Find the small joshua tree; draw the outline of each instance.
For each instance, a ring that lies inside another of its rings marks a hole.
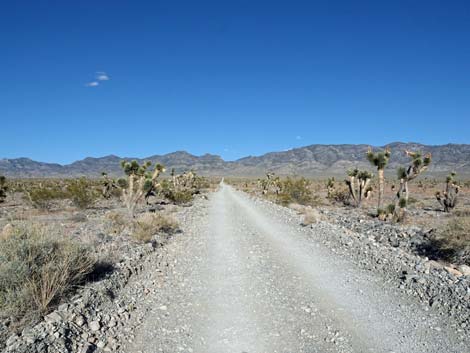
[[[161,194],[170,201],[177,204],[186,204],[192,200],[194,195],[200,193],[201,189],[207,187],[207,182],[204,178],[197,176],[194,171],[188,171],[181,174],[176,174],[173,169],[171,173],[171,178],[162,182],[161,189]]]
[[[456,206],[458,197],[459,190],[459,186],[455,182],[454,178],[457,174],[455,172],[451,172],[446,178],[446,182],[445,189],[442,193],[438,191],[436,194],[436,198],[443,208],[445,212],[449,212]]]
[[[408,167],[400,167],[397,172],[400,185],[396,195],[396,199],[394,207],[394,213],[393,217],[395,221],[402,221],[406,215],[406,208],[408,204],[409,192],[408,183],[417,177],[422,173],[427,170],[432,160],[430,152],[424,156],[424,158],[420,152],[405,151],[406,155],[412,160]]]
[[[7,194],[8,188],[6,184],[6,177],[2,175],[1,177],[0,175],[0,203],[2,203],[5,201]]]
[[[149,161],[141,165],[136,161],[134,160],[130,162],[126,161],[121,161],[121,166],[128,179],[119,179],[118,184],[122,190],[122,197],[127,208],[131,216],[135,218],[135,211],[137,206],[148,192],[155,189],[160,185],[157,181],[160,174],[165,171],[164,167],[158,163],[152,172],[147,171],[151,164]]]
[[[113,179],[109,178],[108,174],[106,172],[102,172],[103,179],[102,182],[103,187],[102,188],[102,195],[105,199],[109,199],[112,195],[114,190],[118,188],[118,186]]]
[[[266,194],[271,190],[273,190],[277,196],[280,193],[281,189],[281,183],[279,177],[275,176],[275,174],[269,171],[266,175],[266,179],[260,180],[260,184],[262,189],[262,194]]]
[[[345,182],[349,189],[350,196],[351,196],[354,202],[356,207],[360,207],[363,199],[367,199],[371,194],[372,188],[369,184],[372,177],[371,173],[367,171],[359,171],[356,167],[356,169],[348,171],[349,179],[346,179]]]
[[[192,171],[185,172],[182,174],[178,175],[174,173],[173,169],[171,174],[172,178],[173,189],[177,192],[179,192],[185,190],[190,190],[194,189],[196,180],[196,176],[194,172]]]
[[[326,183],[327,191],[327,198],[329,199],[333,198],[333,196],[335,192],[335,178],[333,177],[330,178],[329,177]]]
[[[378,196],[378,208],[377,208],[379,215],[382,211],[382,207],[384,191],[384,170],[389,161],[390,155],[391,157],[390,149],[387,148],[383,151],[378,152],[374,153],[370,147],[369,148],[367,154],[367,158],[371,164],[377,168],[379,185]]]

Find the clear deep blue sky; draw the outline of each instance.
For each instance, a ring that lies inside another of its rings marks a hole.
[[[365,143],[378,145],[398,140],[433,144],[470,143],[470,0],[344,1],[234,1],[46,1],[29,1],[2,1],[0,7],[0,115],[1,119],[0,158],[26,156],[37,160],[65,163],[88,156],[112,154],[141,157],[181,150],[197,154],[209,152],[231,159],[316,143]]]

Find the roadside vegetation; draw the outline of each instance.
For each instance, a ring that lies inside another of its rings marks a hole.
[[[5,227],[0,235],[0,317],[11,317],[14,321],[13,326],[36,320],[55,306],[60,303],[63,297],[71,293],[85,281],[87,275],[92,272],[96,263],[96,259],[90,249],[86,246],[63,236],[58,227],[48,227],[36,224],[24,223],[13,226]]]
[[[444,260],[451,263],[470,265],[470,216],[466,216],[462,217],[453,217],[444,224],[437,228],[435,232],[431,236],[428,243],[425,244],[421,249],[425,255],[432,259],[439,260]]]
[[[178,230],[178,225],[177,221],[167,216],[157,213],[144,213],[136,219],[133,225],[132,237],[136,240],[142,242],[150,242],[156,234],[163,233],[167,235],[170,235],[174,233]]]
[[[114,261],[121,261],[120,255],[116,252],[120,247],[119,243],[125,242],[131,247],[146,243],[161,244],[163,240],[178,232],[179,225],[172,213],[178,205],[190,205],[195,196],[214,187],[214,183],[189,171],[178,175],[174,170],[165,178],[165,168],[159,164],[152,166],[151,162],[124,161],[121,165],[124,177],[114,178],[103,172],[102,178],[36,179],[10,179],[0,175],[0,322],[6,321],[12,332],[40,319],[66,300],[89,281],[99,277],[103,268],[112,269]]]
[[[284,206],[288,206],[303,215],[302,225],[310,225],[323,218],[322,211],[330,207],[347,209],[353,208],[370,218],[393,224],[417,225],[428,229],[431,235],[423,247],[432,258],[453,263],[468,263],[470,203],[469,195],[470,181],[458,181],[456,173],[450,172],[443,182],[435,178],[426,177],[426,172],[432,162],[432,156],[418,151],[402,151],[409,159],[409,163],[398,168],[395,179],[386,169],[392,159],[391,149],[387,148],[375,152],[369,147],[364,157],[376,171],[376,175],[370,170],[360,170],[355,168],[346,172],[346,178],[342,181],[332,177],[322,180],[299,177],[279,176],[269,171],[264,178],[258,179],[255,183],[254,179],[233,179],[228,181],[245,191],[257,194]]]

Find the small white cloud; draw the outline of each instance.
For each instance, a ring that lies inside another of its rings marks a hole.
[[[96,72],[96,79],[99,81],[106,81],[110,80],[110,77],[104,72]]]
[[[99,85],[99,82],[95,81],[91,82],[90,82],[85,85],[85,86],[90,87],[95,87]]]
[[[296,140],[301,140],[302,138],[302,137],[298,135],[297,137],[296,135]]]

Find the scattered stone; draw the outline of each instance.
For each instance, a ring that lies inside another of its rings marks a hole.
[[[459,267],[458,265],[458,270],[465,276],[470,276],[470,266],[466,265],[460,265]]]
[[[75,323],[80,327],[82,327],[86,322],[86,320],[84,316],[80,314],[78,314],[75,319]]]
[[[461,272],[454,268],[447,266],[445,267],[444,267],[447,272],[455,276],[456,277],[461,277],[463,274]]]
[[[63,320],[63,317],[57,312],[55,311],[45,316],[44,321],[50,324],[51,324],[59,322]]]

